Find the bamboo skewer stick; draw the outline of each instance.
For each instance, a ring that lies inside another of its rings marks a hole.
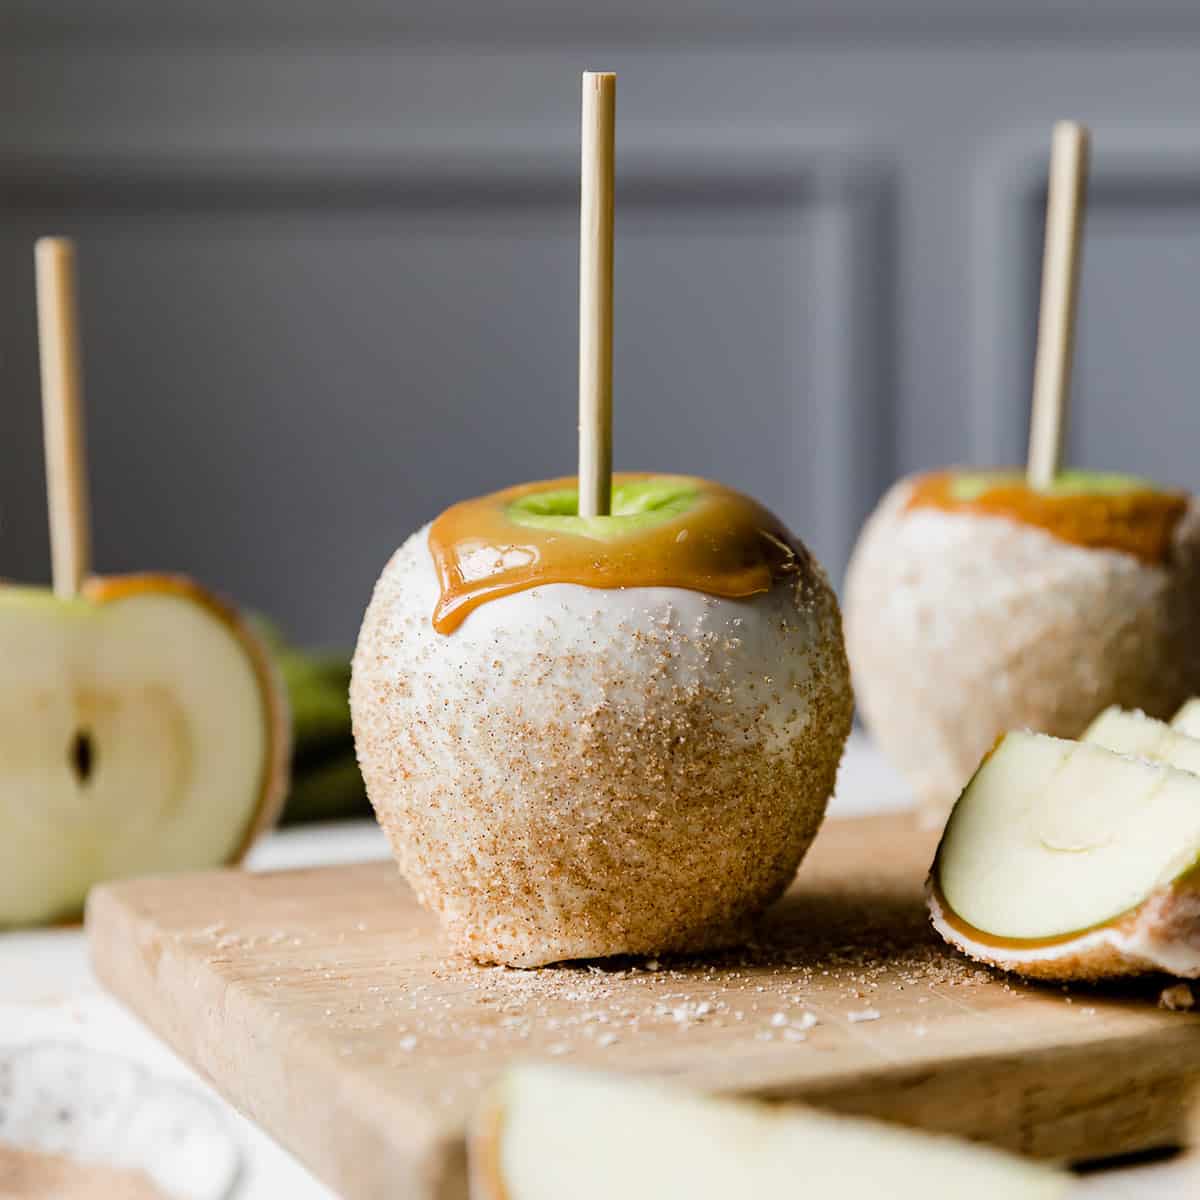
[[[54,593],[62,598],[76,595],[90,572],[91,540],[85,439],[83,426],[81,360],[77,310],[74,244],[66,238],[41,238],[35,245],[37,305],[47,485]]]
[[[613,221],[614,215],[614,139],[616,76],[611,73],[584,72],[582,82],[582,115],[579,357],[579,514],[585,516],[608,515],[611,509],[612,456]]]
[[[1040,305],[1027,468],[1027,483],[1036,490],[1049,489],[1061,467],[1068,417],[1083,226],[1090,137],[1087,128],[1073,121],[1057,122],[1053,132]]]

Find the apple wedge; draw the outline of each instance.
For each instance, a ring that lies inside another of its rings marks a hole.
[[[1031,977],[1061,980],[1101,978],[1155,970],[1200,978],[1200,775],[1089,744],[1030,733],[1008,733],[996,744],[968,784],[950,816],[930,874],[929,901],[934,926],[946,940],[975,959]]]
[[[1186,702],[1174,716],[1171,723],[1176,730],[1192,737],[1200,738],[1200,697],[1195,697]]]
[[[1113,706],[1101,713],[1088,728],[1081,740],[1123,754],[1158,762],[1200,775],[1200,740],[1167,723],[1148,716],[1142,712],[1126,710]]]
[[[41,588],[0,587],[0,830],[0,928],[27,925],[78,915],[89,887],[99,880],[218,866],[240,859],[258,832],[274,821],[284,797],[289,736],[286,703],[266,651],[235,613],[190,581],[172,576],[149,574],[88,580],[79,596],[63,599]]]
[[[700,1200],[799,1195],[856,1200],[925,1200],[929,1197],[970,1197],[974,1200],[1048,1200],[1067,1191],[1067,1175],[990,1149],[880,1123],[832,1115],[803,1108],[707,1097],[642,1081],[569,1069],[531,1066],[510,1070],[484,1101],[470,1134],[471,1200],[663,1200],[672,1196]]]

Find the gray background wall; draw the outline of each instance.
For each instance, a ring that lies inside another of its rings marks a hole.
[[[578,72],[586,66],[620,71],[616,362],[618,467],[698,471],[752,490],[779,509],[839,576],[859,522],[895,474],[946,461],[1015,462],[1023,453],[1050,122],[1066,114],[1092,123],[1095,139],[1071,453],[1082,463],[1135,470],[1177,485],[1200,485],[1200,8],[1170,3],[1003,3],[621,0],[608,6],[471,0],[407,10],[382,0],[184,3],[0,2],[0,575],[41,581],[47,570],[30,243],[45,231],[79,238],[98,569],[181,568],[278,617],[304,641],[350,640],[378,569],[409,530],[461,495],[574,469]]]

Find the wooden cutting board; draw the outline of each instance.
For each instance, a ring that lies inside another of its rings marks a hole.
[[[827,823],[788,896],[774,911],[757,943],[742,952],[692,962],[635,960],[517,972],[446,959],[434,926],[388,863],[257,874],[230,871],[112,884],[93,891],[87,917],[95,969],[108,986],[230,1099],[346,1198],[464,1196],[463,1122],[484,1085],[509,1061],[537,1059],[669,1077],[703,1088],[818,1104],[986,1140],[1040,1157],[1081,1160],[1181,1142],[1200,1081],[1200,1015],[1158,1009],[1163,979],[1104,989],[1029,986],[976,967],[943,947],[926,923],[921,889],[934,841],[903,815]]]

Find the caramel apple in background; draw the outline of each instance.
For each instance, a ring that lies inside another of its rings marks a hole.
[[[278,814],[287,787],[288,719],[282,687],[263,643],[233,609],[190,580],[160,573],[100,578],[91,575],[72,247],[47,238],[37,248],[39,314],[54,590],[12,585],[0,586],[0,656],[4,682],[0,711],[0,928],[76,916],[92,883],[119,877],[217,866],[238,860]]]
[[[405,541],[384,570],[364,619],[354,660],[351,698],[358,755],[369,795],[403,873],[423,904],[438,914],[452,947],[478,959],[528,967],[573,958],[696,950],[729,943],[786,887],[822,820],[850,725],[852,702],[836,599],[821,569],[799,540],[763,507],[735,491],[693,476],[611,473],[612,76],[584,77],[584,167],[581,288],[580,477],[529,484],[455,506]]]
[[[1045,491],[1031,489],[1020,475],[961,471],[904,480],[892,489],[863,531],[846,579],[846,631],[860,711],[884,752],[901,768],[930,814],[944,816],[986,749],[1006,730],[1028,728],[1066,737],[1078,737],[1100,710],[1114,704],[1167,718],[1200,687],[1200,511],[1192,498],[1126,477],[1065,471]]]
[[[942,820],[989,746],[1007,730],[1026,728],[1076,738],[1102,709],[1114,704],[1166,718],[1200,688],[1200,506],[1183,492],[1118,473],[1061,469],[1077,287],[1087,140],[1081,127],[1064,122],[1055,128],[1029,459],[1026,471],[944,470],[899,481],[865,525],[848,569],[845,598],[847,643],[861,715],[885,754],[900,768],[932,821]]]

